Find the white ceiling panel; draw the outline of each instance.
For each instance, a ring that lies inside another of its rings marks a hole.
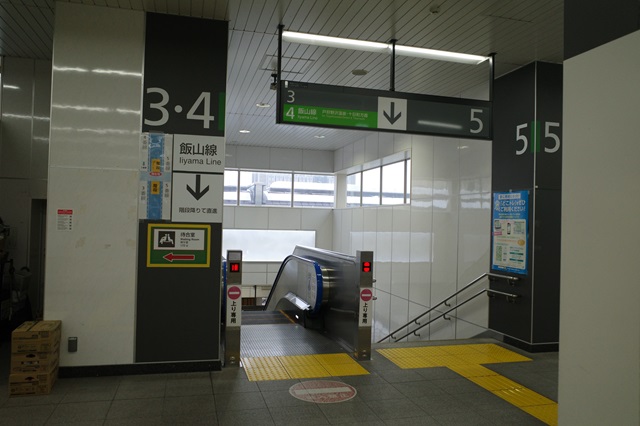
[[[229,20],[229,39],[227,109],[227,139],[229,144],[330,150],[334,150],[364,136],[363,132],[275,124],[276,93],[269,88],[277,50],[277,27],[281,22],[288,30],[384,42],[395,38],[399,44],[485,55],[496,52],[496,76],[501,75],[535,60],[561,63],[563,56],[563,4],[562,0],[322,0],[60,0],[92,5],[224,20]],[[307,82],[388,90],[390,86],[390,58],[386,55],[312,46],[283,43],[283,78]],[[0,0],[0,55],[44,59],[51,57],[55,2],[51,0]],[[472,66],[397,56],[395,88],[399,91],[448,96],[455,96],[489,81],[488,65]],[[357,77],[350,72],[355,69],[366,69],[367,75]],[[271,108],[256,108],[258,102],[271,103]],[[250,129],[250,134],[238,134],[239,129]]]

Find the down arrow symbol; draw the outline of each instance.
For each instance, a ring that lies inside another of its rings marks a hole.
[[[402,113],[403,112],[399,112],[398,115],[395,115],[395,102],[391,102],[390,114],[389,114],[385,111],[383,111],[383,114],[392,125],[401,117]]]
[[[197,173],[196,177],[195,190],[194,190],[188,185],[186,185],[186,188],[193,197],[197,200],[198,200],[204,196],[209,190],[209,186],[206,187],[201,190],[201,175]]]

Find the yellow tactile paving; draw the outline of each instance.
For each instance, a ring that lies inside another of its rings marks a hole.
[[[410,358],[399,358],[389,359],[395,364],[399,367],[403,369],[423,368],[427,368],[439,366],[435,362],[425,357],[412,357]]]
[[[480,352],[474,347],[477,345],[448,345],[446,346],[440,346],[440,350],[441,349],[449,354],[453,355],[464,354],[477,354]]]
[[[261,368],[245,368],[245,372],[247,376],[250,381],[282,380],[290,379],[291,377],[284,368],[285,367],[279,366],[281,367]]]
[[[502,362],[497,359],[489,355],[480,353],[471,353],[469,354],[457,354],[454,356],[461,360],[466,364],[482,364],[497,363]]]
[[[491,391],[496,395],[515,406],[520,407],[557,404],[555,402],[529,389],[523,387],[516,389],[508,389]]]
[[[531,361],[531,359],[497,345],[493,344],[474,344],[472,345],[450,345],[434,347],[383,349],[376,351],[403,369],[439,367],[446,367],[523,410],[549,425],[557,425],[557,403],[481,365],[494,363]]]
[[[319,366],[320,364],[314,356],[315,355],[304,355],[300,356],[282,356],[278,358],[281,364],[286,367],[293,366],[307,366],[312,365]]]
[[[370,374],[367,370],[362,367],[347,354],[323,354],[320,355],[282,356],[242,358],[242,365],[249,380],[253,381],[316,378],[336,376],[348,376]]]
[[[282,366],[282,365],[278,359],[278,357],[254,357],[252,358],[242,358],[242,363],[245,368],[268,368]]]
[[[366,375],[370,373],[358,364],[357,363],[349,364],[344,363],[342,364],[324,365],[323,367],[333,376],[345,376]]]
[[[342,353],[336,354],[321,354],[313,355],[313,358],[323,365],[348,364],[354,363],[354,361],[348,354]]]
[[[311,364],[302,366],[298,365],[293,365],[285,367],[288,374],[293,378],[309,378],[328,377],[332,375],[322,366],[318,364]]]
[[[494,376],[474,377],[467,377],[467,379],[477,384],[485,389],[492,391],[502,390],[517,389],[521,389],[525,387],[503,376],[499,375],[492,375]]]
[[[521,407],[522,410],[528,413],[537,418],[548,425],[554,426],[558,425],[558,406],[554,403],[555,404],[542,405],[526,407]]]

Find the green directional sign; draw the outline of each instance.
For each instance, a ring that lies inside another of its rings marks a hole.
[[[337,108],[296,105],[284,105],[284,112],[283,121],[293,123],[306,123],[312,125],[325,125],[337,127],[347,126],[350,127],[359,127],[373,129],[377,128],[377,112]]]
[[[210,264],[210,241],[211,225],[171,224],[150,224],[148,226],[147,267],[190,268],[207,268]]]
[[[471,99],[455,98],[355,88],[289,81],[280,81],[277,123],[339,128],[376,130],[482,139],[492,139],[492,102]]]

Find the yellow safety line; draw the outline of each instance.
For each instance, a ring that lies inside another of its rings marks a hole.
[[[402,369],[438,367],[446,367],[483,388],[540,420],[546,424],[556,426],[558,422],[557,417],[557,403],[479,364],[531,361],[531,359],[494,344],[473,344],[471,345],[457,345],[435,346],[416,348],[397,348],[376,350],[382,355]]]

